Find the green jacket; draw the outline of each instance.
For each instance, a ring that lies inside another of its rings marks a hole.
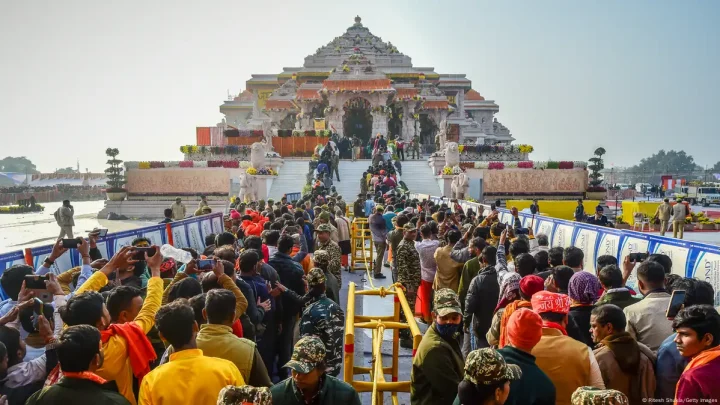
[[[360,399],[358,394],[352,386],[340,380],[326,374],[324,382],[320,392],[319,401],[319,405],[361,405]],[[304,400],[292,381],[291,377],[271,387],[272,405],[305,405]]]
[[[413,360],[411,375],[411,405],[451,405],[457,394],[457,388],[464,375],[464,361],[459,344],[456,340],[449,340],[442,337],[436,332],[434,322],[424,335]]]
[[[479,273],[481,269],[481,265],[479,261],[478,257],[474,257],[465,263],[462,270],[459,282],[458,292],[458,296],[461,307],[464,312],[464,307],[466,298],[470,284],[473,278]]]
[[[596,306],[599,306],[605,304],[612,304],[617,306],[623,309],[628,306],[640,301],[640,299],[633,297],[627,289],[623,291],[617,291],[606,293],[597,301]]]

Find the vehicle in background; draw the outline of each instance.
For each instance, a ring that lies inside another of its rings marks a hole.
[[[716,187],[700,186],[701,187],[691,186],[684,186],[676,189],[675,197],[680,197],[689,201],[694,205],[699,203],[703,206],[706,207],[712,204],[720,204],[720,188]]]

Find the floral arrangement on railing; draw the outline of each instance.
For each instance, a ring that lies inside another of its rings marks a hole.
[[[497,170],[514,168],[525,169],[538,169],[542,170],[547,169],[560,169],[564,170],[569,169],[587,169],[587,162],[560,161],[541,161],[537,162],[529,161],[495,161],[491,162],[479,161],[474,163],[474,168],[479,169],[488,169]]]
[[[168,168],[199,168],[210,167],[215,168],[219,167],[228,168],[243,168],[250,167],[250,162],[246,161],[230,160],[225,160],[221,161],[163,161],[141,162],[125,162],[125,169],[145,169]]]
[[[229,129],[222,132],[225,137],[240,137],[259,136],[263,136],[263,130],[251,130],[241,129],[243,130],[235,129]]]
[[[278,130],[278,137],[289,137],[291,136],[296,137],[308,136],[306,137],[330,137],[333,131],[325,129],[327,130]]]
[[[457,175],[466,171],[460,166],[456,166],[452,167],[448,166],[444,166],[442,170],[439,174],[446,175]]]
[[[464,152],[469,153],[532,153],[535,149],[530,145],[525,144],[513,145],[471,145],[467,144],[469,145],[464,145]]]
[[[184,154],[201,154],[210,153],[215,155],[230,154],[250,154],[250,146],[246,145],[240,146],[235,145],[219,146],[204,146],[190,145],[180,146],[180,151]]]
[[[278,172],[269,167],[264,167],[257,169],[253,167],[249,167],[246,171],[247,174],[252,175],[260,175],[273,176],[277,176]]]

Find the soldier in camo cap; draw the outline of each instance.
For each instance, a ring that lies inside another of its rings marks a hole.
[[[572,395],[571,400],[572,405],[629,405],[628,397],[620,391],[609,389],[600,389],[588,386],[579,387]]]
[[[436,292],[433,304],[435,312],[438,316],[445,316],[452,313],[462,314],[457,293],[456,293],[451,289],[447,288],[443,288]]]
[[[313,255],[313,260],[316,267],[322,270],[325,276],[326,292],[327,297],[339,305],[339,295],[340,285],[336,276],[328,271],[330,260],[330,254],[325,250],[316,250]]]
[[[308,273],[307,277],[308,287],[312,287],[325,284],[326,280],[324,272],[319,268],[312,268]]]
[[[298,373],[306,374],[311,372],[319,365],[324,363],[326,355],[326,351],[325,346],[319,337],[315,336],[306,336],[299,340],[294,347],[291,359],[284,367],[290,368]]]
[[[337,239],[337,229],[329,223],[322,223],[316,227],[317,239],[317,250],[326,250],[330,258],[327,270],[335,276],[340,283],[341,281],[341,251],[339,246],[336,241]]]
[[[495,350],[491,348],[485,348],[472,351],[468,356],[466,360],[464,369],[465,373],[464,379],[469,381],[477,385],[491,385],[500,383],[506,381],[511,381],[520,379],[522,375],[520,367],[512,364],[508,365],[500,354]]]
[[[318,336],[325,345],[326,351],[325,362],[327,375],[338,376],[342,363],[342,358],[344,323],[344,314],[339,305],[328,298],[326,294],[326,284],[325,275],[321,269],[313,268],[307,276],[309,290],[306,296],[310,298],[303,312],[300,322],[300,336]]]
[[[254,387],[245,385],[240,387],[234,386],[228,386],[222,389],[220,392],[217,405],[272,405],[272,397],[269,388],[265,387]]]
[[[353,387],[326,372],[326,350],[322,340],[316,336],[305,336],[299,340],[295,346],[291,359],[285,366],[292,369],[292,376],[270,388],[273,403],[279,404],[292,405],[314,404],[319,405],[361,405],[360,398]]]
[[[463,380],[458,385],[458,393],[455,400],[455,404],[503,404],[507,401],[510,394],[510,382],[522,378],[522,372],[519,366],[507,364],[501,354],[491,348],[484,348],[470,352],[465,363]]]

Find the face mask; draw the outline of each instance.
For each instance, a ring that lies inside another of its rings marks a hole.
[[[454,338],[457,332],[458,333],[460,328],[460,324],[454,324],[450,323],[444,324],[436,324],[436,329],[439,334],[444,337],[449,338]]]

